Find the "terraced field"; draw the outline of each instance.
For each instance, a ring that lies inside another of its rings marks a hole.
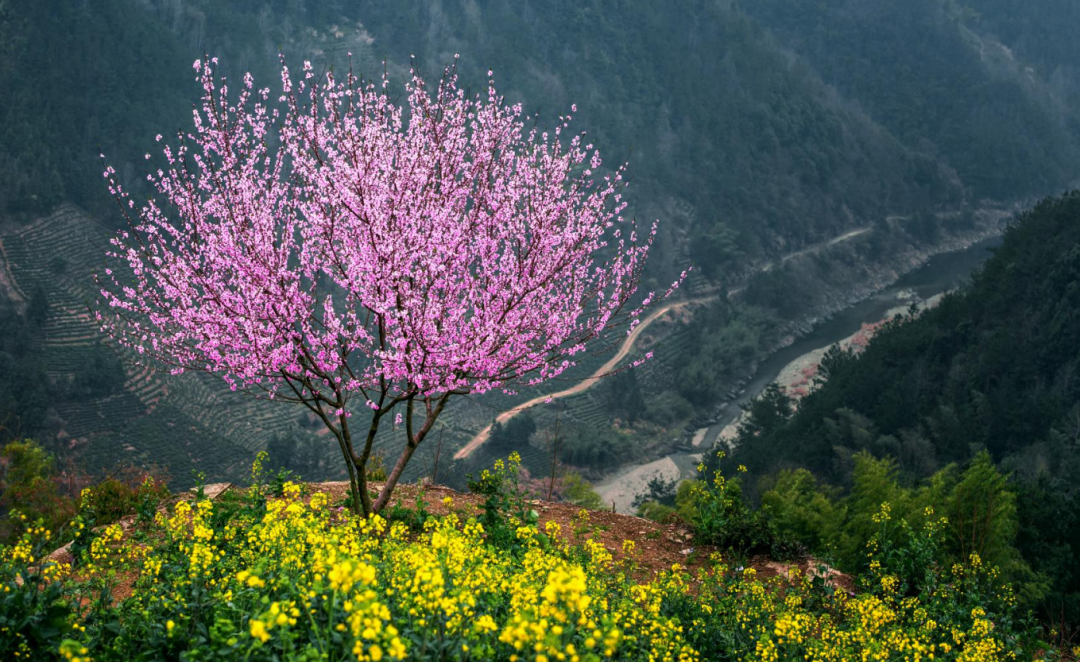
[[[44,412],[52,439],[93,471],[110,472],[123,463],[166,467],[176,489],[191,484],[193,471],[203,472],[209,480],[243,481],[254,455],[275,436],[324,438],[329,454],[338,452],[332,438],[313,425],[304,409],[293,404],[261,402],[230,392],[219,379],[198,373],[174,377],[137,362],[134,355],[123,355],[124,382],[108,396],[59,403],[52,412]],[[108,350],[92,319],[91,307],[95,295],[92,274],[103,268],[104,253],[112,232],[73,206],[64,205],[50,215],[0,235],[0,262],[4,283],[0,296],[22,305],[40,290],[50,306],[37,347],[51,380],[72,380],[89,366],[94,353]],[[460,483],[464,473],[492,463],[496,456],[479,451],[467,462],[452,462],[453,453],[493,421],[497,414],[537,395],[563,390],[591,374],[615,352],[586,357],[564,377],[512,397],[498,392],[472,398],[460,397],[449,407],[406,471],[406,481],[430,474],[441,435],[439,480]],[[662,366],[685,345],[684,326],[676,321],[659,321],[638,340],[627,361],[652,348],[657,357],[639,368],[638,380],[645,393],[657,393],[670,386],[670,372]],[[608,425],[601,389],[589,389],[559,401],[560,416],[572,423]],[[377,437],[376,448],[391,465],[404,444],[404,432],[385,425]],[[530,447],[521,450],[526,466],[534,473],[545,474],[551,466],[546,450]],[[541,404],[531,412],[542,424],[554,417],[555,407]],[[693,293],[696,279],[685,285]],[[337,478],[332,474],[311,479]],[[354,418],[357,429],[364,423]]]
[[[268,405],[235,395],[214,378],[195,374],[175,378],[134,361],[134,356],[122,356],[126,378],[121,387],[106,397],[60,403],[50,413],[50,434],[61,447],[74,452],[89,470],[108,472],[123,464],[157,465],[167,467],[176,488],[192,483],[192,469],[204,472],[209,480],[240,480],[247,473],[255,452],[264,448],[274,434],[305,434],[299,423],[300,410],[288,405]],[[40,290],[50,305],[37,348],[52,380],[71,380],[90,363],[91,356],[105,347],[89,310],[95,296],[92,274],[101,269],[110,231],[73,206],[65,205],[46,217],[0,235],[5,273],[13,289],[24,300]]]

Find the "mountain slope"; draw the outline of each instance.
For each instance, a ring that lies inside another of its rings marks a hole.
[[[1006,234],[1004,242],[968,287],[915,318],[898,319],[879,331],[862,355],[832,350],[822,363],[823,385],[801,401],[795,413],[783,394],[772,390],[753,406],[751,419],[739,436],[729,463],[745,465],[756,479],[784,469],[803,467],[830,485],[850,486],[855,454],[861,451],[896,458],[903,482],[910,485],[953,463],[965,463],[983,448],[1011,474],[1011,489],[1016,491],[1020,531],[1015,544],[1031,567],[1051,579],[1047,607],[1073,623],[1080,615],[1080,573],[1076,572],[1080,542],[1080,520],[1076,506],[1080,495],[1080,332],[1080,191],[1043,202],[1019,218]]]
[[[603,385],[569,401],[563,418],[575,446],[570,457],[593,458],[600,467],[670,445],[758,360],[794,330],[795,321],[820,316],[931,251],[995,230],[995,222],[972,211],[984,195],[1000,201],[1058,186],[1076,175],[1072,136],[1041,80],[1020,85],[1014,71],[979,59],[988,28],[937,3],[872,1],[859,13],[840,3],[671,3],[553,2],[535,6],[503,0],[424,0],[407,11],[387,0],[306,3],[287,0],[104,0],[100,2],[0,0],[0,81],[8,101],[0,107],[0,243],[0,308],[4,365],[20,377],[0,381],[0,399],[9,433],[21,431],[82,452],[96,469],[122,458],[168,463],[181,486],[193,467],[210,467],[214,479],[238,479],[245,455],[280,438],[323,448],[308,419],[286,407],[266,408],[226,393],[215,379],[161,377],[121,363],[100,345],[85,308],[95,298],[88,278],[117,215],[101,181],[99,152],[136,186],[154,136],[189,124],[190,103],[200,93],[190,74],[191,61],[207,52],[221,56],[222,71],[233,78],[250,68],[260,83],[276,85],[279,49],[292,63],[309,58],[319,67],[344,66],[350,52],[357,72],[377,76],[385,67],[400,82],[413,54],[424,71],[435,72],[460,52],[463,79],[481,85],[490,67],[501,90],[549,123],[577,103],[576,126],[587,129],[610,163],[630,159],[632,212],[642,220],[661,219],[661,231],[645,284],[652,289],[692,263],[696,268],[686,289],[710,303],[659,324],[637,351],[655,350],[657,358],[617,388]],[[450,448],[464,443],[517,401],[495,393],[479,402],[461,402],[446,416],[445,443]],[[628,416],[617,394],[625,387],[648,405]],[[550,456],[536,444],[524,451],[536,468],[548,466]],[[589,357],[568,379],[587,376],[606,357]],[[630,417],[635,427],[629,436],[614,426]],[[320,472],[333,458],[316,453]],[[400,441],[379,440],[389,454]],[[169,443],[183,429],[183,444]]]
[[[740,4],[843,95],[857,102],[875,120],[911,149],[936,157],[955,170],[961,181],[977,199],[1053,194],[1076,180],[1075,164],[1080,153],[1075,114],[1042,83],[1028,74],[1026,65],[995,40],[972,29],[972,20],[955,3],[936,0],[869,0],[857,3],[834,1],[808,3],[795,0],[766,0]],[[1043,16],[1045,22],[1059,20],[1058,16]]]

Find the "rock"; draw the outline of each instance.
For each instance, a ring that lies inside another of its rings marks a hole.
[[[202,488],[204,496],[210,500],[214,500],[231,487],[232,487],[231,483],[225,482],[220,483],[214,483],[203,486]],[[197,493],[199,487],[190,489],[192,493]]]
[[[68,543],[50,553],[45,559],[60,563],[71,563],[75,560],[70,552],[72,542],[68,542]]]

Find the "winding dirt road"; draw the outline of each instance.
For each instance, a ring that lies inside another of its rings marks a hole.
[[[695,303],[705,302],[716,297],[704,297],[668,303],[654,311],[642,321],[624,341],[615,355],[590,376],[568,389],[529,400],[515,408],[502,412],[496,417],[495,422],[504,424],[522,411],[551,400],[570,396],[590,388],[597,380],[613,370],[621,360],[628,355],[641,333],[652,323],[668,312]],[[761,267],[761,271],[768,271],[775,266],[781,265],[793,258],[822,250],[864,234],[871,230],[871,226],[864,226],[849,231],[831,239],[785,255]],[[494,423],[485,428],[454,454],[454,460],[466,458],[489,438]],[[745,285],[729,290],[726,294],[729,298],[736,295],[745,289]],[[890,219],[902,219],[905,217],[890,217]]]
[[[567,397],[582,392],[593,386],[598,379],[611,372],[630,352],[643,331],[655,321],[667,313],[694,303],[705,302],[713,297],[707,297],[670,302],[655,310],[639,323],[623,342],[615,355],[589,376],[568,389],[554,393],[533,398],[514,408],[500,413],[494,421],[503,425],[519,413],[537,405],[552,400]],[[453,455],[455,460],[466,458],[489,438],[494,422],[486,427]]]

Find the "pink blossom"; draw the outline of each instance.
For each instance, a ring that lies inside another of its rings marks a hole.
[[[567,117],[550,135],[524,123],[521,105],[506,105],[493,86],[471,97],[459,87],[452,67],[433,85],[414,73],[399,104],[386,76],[379,86],[353,77],[317,76],[308,62],[299,81],[282,65],[282,94],[275,104],[246,75],[236,94],[217,81],[213,60],[194,62],[204,92],[191,129],[174,147],[164,146],[165,167],[148,176],[158,195],[129,216],[129,198],[110,167],[103,172],[130,225],[111,242],[112,269],[100,274],[102,330],[114,340],[177,370],[201,370],[223,375],[231,388],[267,394],[337,416],[327,423],[353,460],[346,402],[358,395],[373,412],[373,426],[399,403],[426,416],[409,441],[418,446],[451,396],[534,385],[562,374],[586,345],[627,324],[636,324],[646,304],[631,306],[656,227],[639,240],[634,223],[624,217],[625,164],[595,178],[601,159],[580,135],[566,138]],[[398,461],[378,502],[383,505],[411,451]]]

